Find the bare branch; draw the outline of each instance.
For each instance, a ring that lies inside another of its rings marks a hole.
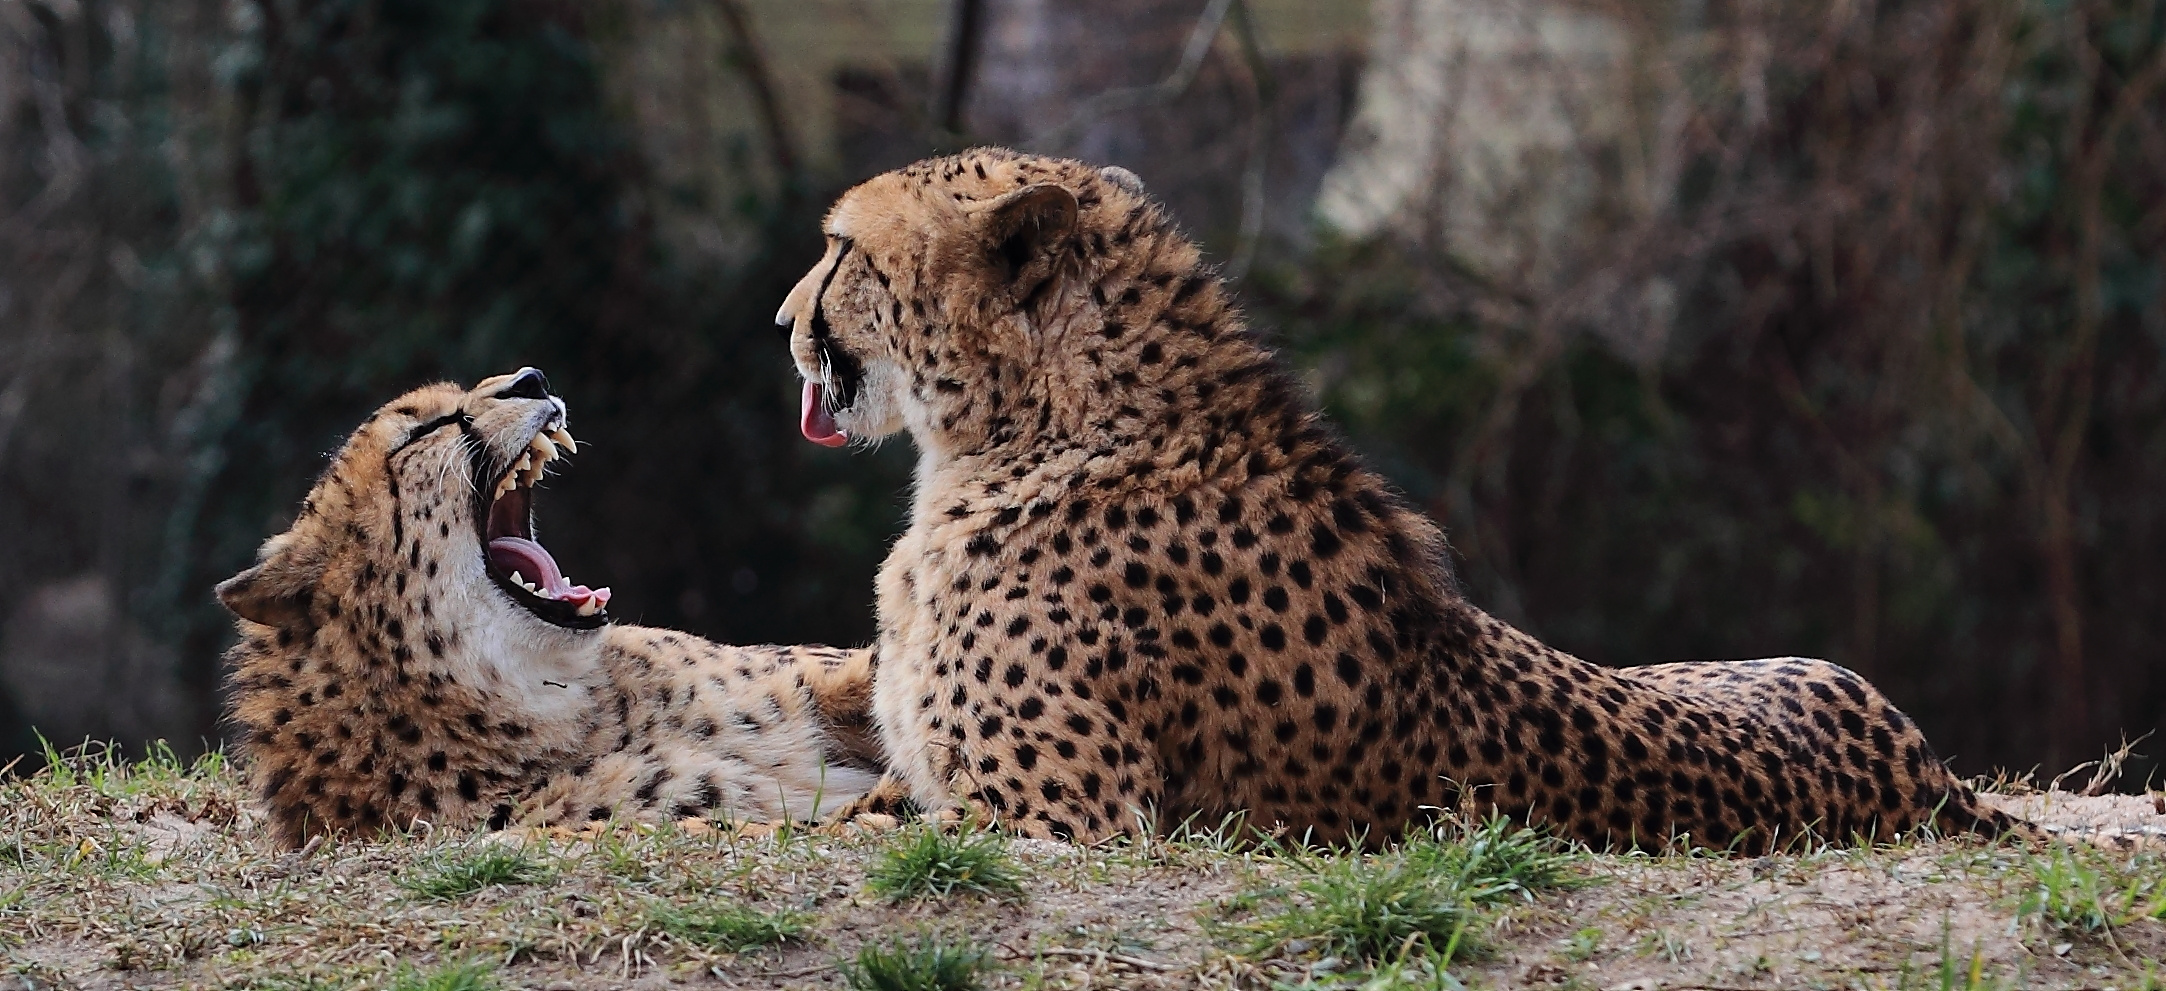
[[[766,138],[779,181],[787,196],[798,186],[800,158],[796,142],[781,111],[780,104],[764,52],[740,0],[715,0],[716,7],[732,37],[731,62],[744,78],[752,94],[756,111]]]
[[[1270,121],[1276,95],[1275,82],[1261,51],[1246,0],[1234,0],[1231,10],[1240,52],[1249,75],[1251,106],[1248,144],[1242,178],[1242,214],[1236,244],[1225,270],[1225,278],[1237,281],[1243,278],[1252,265],[1261,236],[1264,218],[1266,166],[1271,136]]]
[[[1052,149],[1063,145],[1093,123],[1110,114],[1177,99],[1193,84],[1235,0],[1211,0],[1192,28],[1183,50],[1182,58],[1171,74],[1156,84],[1109,90],[1083,102],[1067,121],[1057,128],[1034,138],[1030,143],[1037,148]]]
[[[950,0],[950,22],[935,76],[932,97],[928,109],[933,126],[948,135],[959,135],[963,129],[962,115],[970,84],[974,77],[983,30],[983,0]]]

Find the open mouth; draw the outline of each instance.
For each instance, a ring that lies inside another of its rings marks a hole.
[[[591,588],[571,582],[545,547],[535,539],[533,523],[534,488],[550,463],[576,452],[576,442],[559,420],[553,419],[532,437],[518,459],[500,475],[481,516],[485,571],[512,599],[541,619],[560,626],[583,629],[599,627],[608,621],[606,609],[611,596],[610,588]]]

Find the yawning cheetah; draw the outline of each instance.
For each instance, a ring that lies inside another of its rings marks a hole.
[[[219,586],[219,597],[240,619],[241,640],[231,651],[231,717],[245,733],[241,751],[282,841],[295,844],[320,831],[367,833],[415,824],[554,824],[624,816],[652,819],[718,814],[751,819],[812,818],[865,792],[881,764],[868,709],[873,664],[868,650],[720,646],[683,633],[609,624],[609,591],[572,583],[535,537],[531,502],[544,470],[577,447],[566,427],[566,409],[537,370],[527,369],[464,390],[449,384],[421,388],[383,407],[355,432],[306,499],[291,529],[266,541],[257,564]]]

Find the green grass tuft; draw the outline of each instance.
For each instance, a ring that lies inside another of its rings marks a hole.
[[[2036,916],[2055,928],[2092,933],[2114,930],[2141,920],[2166,919],[2166,859],[2153,852],[2122,856],[2090,846],[2079,850],[2058,844],[2046,853],[2028,858],[2029,882],[2020,900],[2019,915]]]
[[[1290,859],[1300,876],[1292,883],[1252,894],[1244,901],[1262,912],[1227,928],[1245,956],[1261,957],[1287,953],[1318,953],[1362,961],[1373,966],[1420,949],[1434,955],[1438,968],[1481,948],[1472,932],[1488,907],[1577,883],[1569,868],[1580,857],[1542,834],[1496,818],[1477,824],[1442,823],[1430,831],[1414,833],[1395,849],[1377,854],[1314,855],[1295,852]]]
[[[1409,952],[1395,960],[1385,963],[1358,977],[1358,983],[1339,985],[1349,991],[1466,991],[1467,986],[1446,970],[1449,961],[1437,956]]]
[[[420,898],[442,901],[454,900],[491,886],[537,884],[549,880],[553,873],[525,849],[489,844],[477,850],[463,850],[436,857],[417,866],[414,872],[397,880],[398,886]]]
[[[929,937],[910,942],[897,942],[885,947],[869,945],[860,950],[854,962],[845,962],[839,966],[847,983],[855,991],[973,991],[981,986],[981,974],[993,962],[989,951],[966,942],[949,942],[939,937]]]
[[[1264,892],[1258,900],[1276,907],[1234,928],[1243,937],[1241,951],[1251,957],[1313,952],[1374,962],[1394,956],[1410,944],[1422,944],[1450,957],[1467,948],[1466,932],[1481,916],[1479,911],[1450,880],[1393,855],[1318,858],[1300,865],[1304,875],[1291,888]]]
[[[1478,822],[1447,819],[1434,824],[1429,830],[1410,836],[1400,849],[1400,854],[1432,871],[1455,875],[1472,903],[1487,907],[1511,900],[1531,901],[1537,892],[1577,887],[1581,882],[1574,868],[1585,861],[1587,855],[1537,829],[1525,828],[1500,815]]]
[[[1961,953],[1954,944],[1951,932],[1944,917],[1938,962],[1930,971],[1920,971],[1907,962],[1898,970],[1896,991],[2003,991],[2015,987],[2016,983],[1986,972],[1986,961],[1982,946],[1974,945],[1967,954]]]
[[[255,978],[240,986],[245,991],[340,991],[343,985],[314,976],[301,975],[275,975]]]
[[[873,892],[894,902],[916,897],[946,897],[957,892],[985,895],[1013,895],[1021,892],[1020,871],[1009,850],[1007,840],[1002,834],[965,829],[958,833],[948,833],[928,824],[909,828],[896,844],[885,850],[867,872],[867,885]]]
[[[733,953],[799,938],[815,919],[808,913],[787,910],[769,913],[740,905],[713,905],[679,906],[668,903],[654,903],[646,912],[648,925],[678,940],[713,951]]]
[[[392,991],[492,991],[499,987],[492,965],[480,960],[448,963],[427,971],[402,968],[388,988]]]

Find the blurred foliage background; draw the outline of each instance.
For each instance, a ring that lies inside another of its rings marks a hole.
[[[909,451],[826,452],[796,438],[793,376],[770,314],[818,249],[819,210],[852,181],[929,154],[992,141],[1130,166],[1184,218],[1355,443],[1450,530],[1474,600],[1553,643],[1607,664],[1806,653],[1848,664],[1883,686],[1963,770],[2063,768],[2166,721],[2166,11],[2159,0],[1033,0],[0,0],[0,567],[17,589],[0,604],[0,757],[88,737],[216,746],[220,653],[231,627],[207,592],[277,530],[341,436],[387,397],[419,383],[540,365],[567,399],[585,450],[542,500],[543,533],[571,575],[616,589],[619,616],[727,640],[861,642],[871,635],[870,575],[902,520]]]

